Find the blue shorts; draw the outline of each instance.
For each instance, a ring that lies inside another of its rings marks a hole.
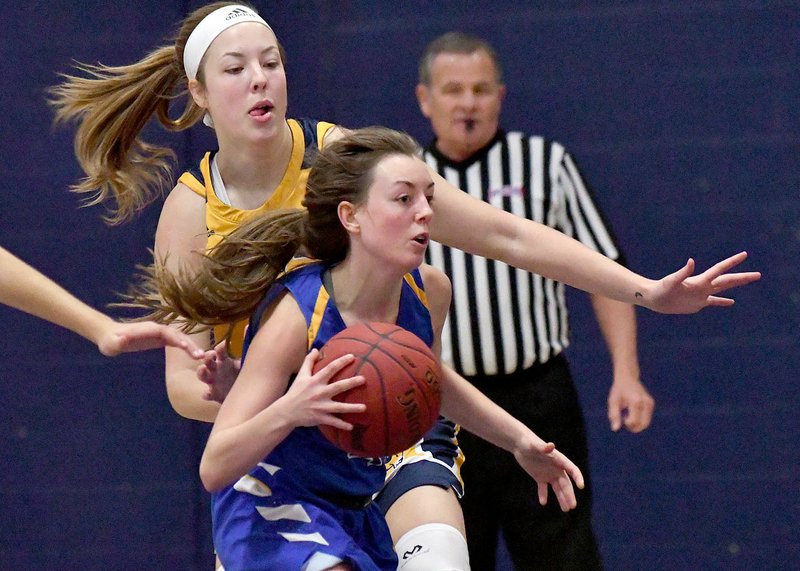
[[[387,478],[383,488],[376,496],[375,501],[385,514],[396,500],[406,492],[417,487],[431,485],[447,489],[452,488],[460,498],[463,494],[463,482],[460,475],[460,471],[464,458],[458,445],[457,436],[459,429],[456,425],[441,416],[432,429],[414,446],[392,457],[387,463]]]
[[[401,496],[412,489],[422,486],[432,485],[446,489],[452,488],[460,498],[463,494],[461,482],[448,468],[439,464],[427,461],[421,461],[402,467],[392,479],[388,481],[374,501],[385,515],[394,502]]]
[[[232,486],[213,495],[212,505],[214,546],[226,571],[257,570],[261,571],[322,570],[344,561],[349,562],[358,571],[395,571],[398,564],[389,530],[378,506],[373,503],[361,508],[344,507],[308,493],[274,494],[265,497],[243,491],[238,491]]]

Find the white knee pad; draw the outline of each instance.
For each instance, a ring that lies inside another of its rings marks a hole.
[[[438,523],[432,523],[419,526],[411,530],[402,536],[394,546],[399,560],[398,571],[470,571],[468,551],[466,539],[457,529],[449,525]]]

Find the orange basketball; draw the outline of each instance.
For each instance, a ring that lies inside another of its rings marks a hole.
[[[419,440],[433,425],[438,417],[441,399],[440,390],[441,369],[438,361],[430,349],[419,337],[397,325],[373,322],[359,324],[349,327],[330,338],[321,350],[321,356],[314,368],[315,372],[342,355],[353,354],[356,359],[333,377],[332,381],[359,375],[365,376],[366,383],[336,396],[336,401],[366,404],[366,412],[341,414],[342,418],[354,426],[351,432],[324,425],[318,426],[323,435],[335,445],[351,454],[366,457],[387,456],[404,450]]]

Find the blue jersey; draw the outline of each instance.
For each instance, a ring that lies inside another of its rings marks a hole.
[[[283,467],[283,473],[292,478],[294,486],[298,484],[298,474],[302,475],[301,484],[311,492],[363,496],[375,493],[382,487],[385,479],[384,465],[386,458],[370,459],[350,456],[329,442],[316,427],[296,428],[264,461]],[[322,276],[327,267],[319,263],[313,263],[290,272],[272,288],[251,321],[245,341],[245,353],[259,326],[258,320],[265,309],[284,291],[288,291],[296,301],[306,319],[308,330],[308,350],[319,349],[335,334],[347,328],[333,300],[323,285]],[[397,325],[414,333],[430,346],[433,341],[433,332],[424,292],[418,270],[414,270],[413,274],[407,274],[402,288]],[[308,466],[324,466],[325,470],[308,470]]]
[[[377,506],[368,501],[384,484],[386,458],[370,459],[350,456],[329,442],[316,427],[301,427],[294,430],[250,473],[231,486],[213,495],[214,542],[225,570],[234,571],[239,568],[278,569],[304,568],[310,557],[333,557],[320,561],[351,560],[361,569],[395,569],[397,564],[388,529]],[[265,309],[286,291],[294,298],[306,319],[308,331],[308,350],[322,347],[328,339],[347,327],[323,283],[323,276],[328,266],[315,262],[294,270],[282,277],[269,292],[254,314],[245,337],[243,359],[260,325],[259,320]],[[404,277],[397,321],[398,325],[414,333],[430,346],[433,341],[433,331],[422,281],[418,269]]]

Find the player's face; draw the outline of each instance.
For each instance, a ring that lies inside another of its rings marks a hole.
[[[429,227],[433,212],[430,205],[434,191],[432,179],[425,164],[417,158],[403,155],[391,155],[380,161],[373,170],[371,183],[366,201],[356,209],[355,217],[359,227],[359,239],[364,248],[383,264],[395,264],[404,273],[419,266],[424,260],[424,254],[429,241]]]
[[[285,72],[279,51],[277,39],[270,29],[258,23],[248,22],[235,25],[222,32],[211,44],[204,57],[204,87],[200,88],[201,100],[200,104],[209,110],[217,136],[238,143],[275,134],[284,126],[287,103],[287,89]]]
[[[431,84],[417,86],[417,96],[423,115],[429,119],[437,140],[437,148],[448,157],[457,161],[465,159],[488,143],[496,135],[505,87],[497,81],[497,71],[491,58],[485,51],[479,50],[470,54],[442,53],[436,56],[431,63]]]

